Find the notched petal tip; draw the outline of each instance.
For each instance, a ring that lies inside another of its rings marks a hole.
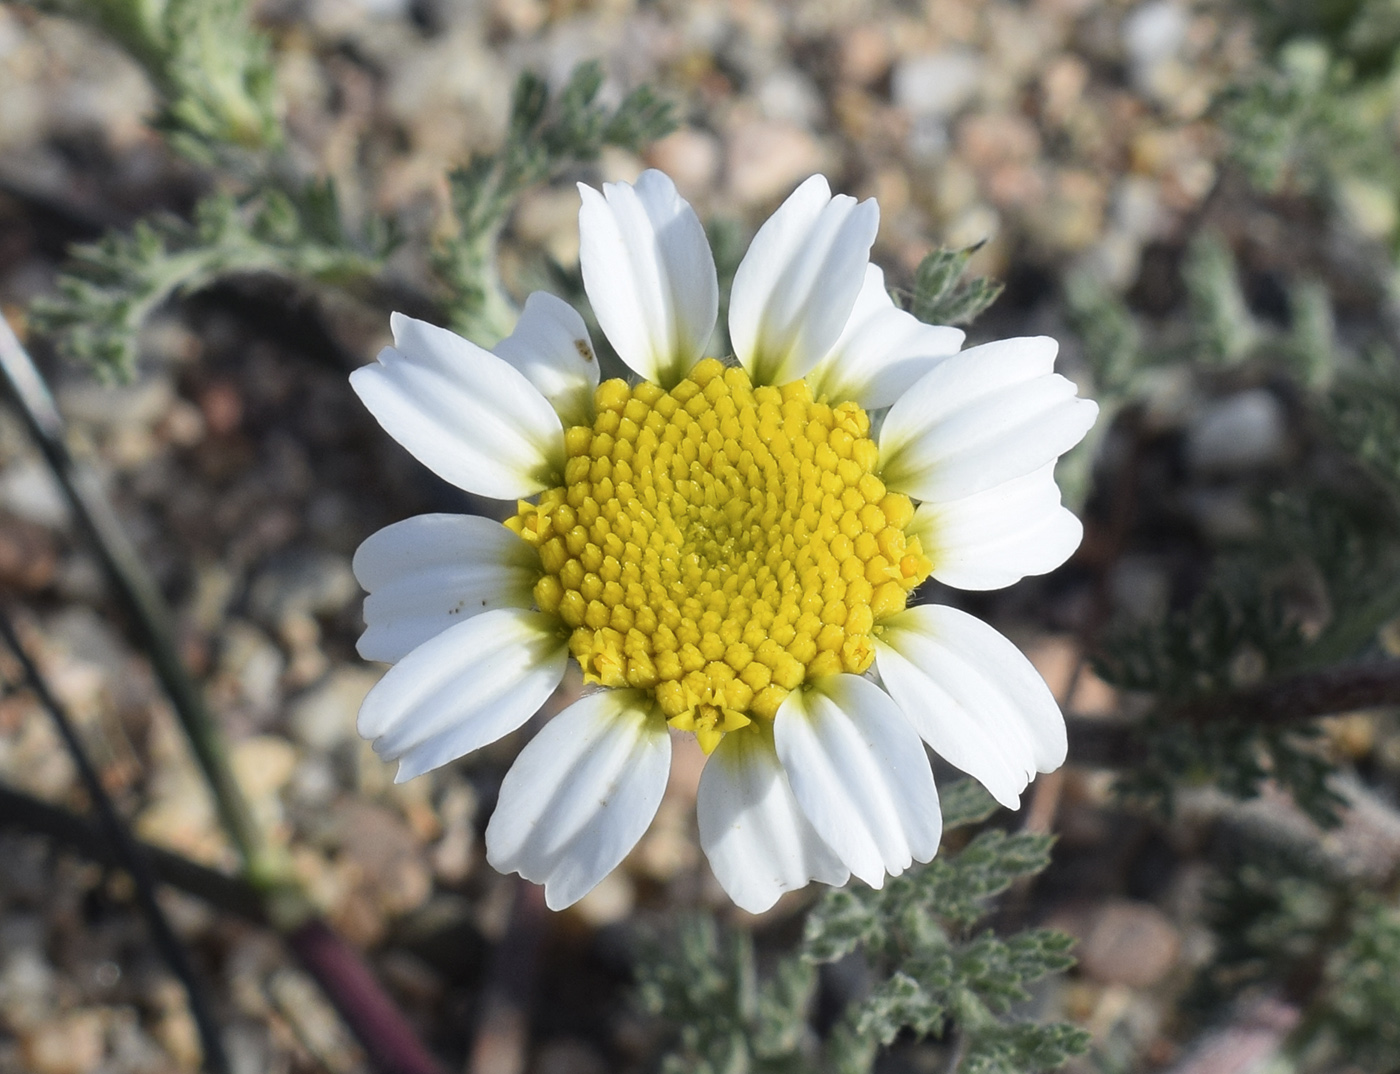
[[[919,506],[907,534],[918,537],[925,553],[934,564],[933,576],[945,584],[967,590],[990,590],[1012,585],[1024,577],[1045,574],[1061,566],[1079,546],[1084,531],[1081,522],[1062,504],[1052,461],[1038,470],[967,497],[943,502],[928,501]]]
[[[915,731],[886,692],[865,678],[842,673],[818,680],[810,689],[789,694],[774,723],[775,745],[799,805],[817,833],[855,876],[878,888],[886,874],[896,877],[914,861],[929,861],[937,852],[942,823],[931,768]]]
[[[700,841],[714,875],[734,903],[754,915],[770,909],[783,893],[804,887],[812,880],[838,886],[846,882],[850,874],[833,851],[822,841],[800,809],[765,727],[755,726],[726,735],[703,769],[696,804]]]
[[[539,612],[503,608],[487,611],[445,629],[413,649],[382,677],[366,696],[357,718],[357,730],[384,760],[401,760],[400,774],[406,779],[473,751],[518,728],[541,706],[562,679],[568,654],[553,620]]]
[[[1095,400],[1088,398],[1078,398],[1076,404],[1083,414],[1084,434],[1096,424],[1100,411],[1100,406]]]
[[[961,610],[939,605],[920,605],[888,618],[884,635],[876,643],[876,665],[887,690],[924,740],[945,760],[979,780],[1001,804],[1017,809],[1021,793],[1037,771],[1052,771],[1064,762],[1067,743],[1063,715],[1043,679],[1015,645],[989,625]]]
[[[1095,403],[1078,398],[1075,384],[1052,370],[1057,343],[1047,336],[1000,341],[963,351],[938,364],[892,405],[879,434],[881,477],[890,488],[924,501],[945,502],[971,496],[1025,475],[1054,460],[1082,440],[1098,414]]]
[[[600,379],[599,367],[591,338],[581,315],[565,301],[547,292],[535,291],[527,297],[515,329],[493,349],[493,353],[525,376],[555,409],[564,425],[590,424],[594,416],[594,393]]]
[[[486,831],[487,858],[492,867],[545,885],[546,904],[552,909],[563,909],[584,896],[621,862],[647,829],[664,793],[670,761],[670,740],[662,719],[645,695],[635,690],[608,690],[582,698],[548,722],[521,753],[503,781],[497,806]]]

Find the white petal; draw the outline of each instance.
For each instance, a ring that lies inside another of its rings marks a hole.
[[[514,331],[494,348],[494,353],[524,375],[553,406],[565,425],[592,424],[594,392],[600,380],[599,366],[585,323],[577,311],[561,299],[545,292],[534,292],[528,296]]]
[[[925,324],[895,305],[885,287],[883,271],[873,263],[866,267],[864,283],[843,333],[832,349],[806,377],[814,395],[836,401],[852,400],[868,411],[888,407],[935,365],[960,349],[965,335],[960,329]]]
[[[562,680],[568,653],[556,619],[540,612],[498,608],[460,622],[420,645],[393,667],[368,694],[359,713],[358,730],[386,760],[399,759],[398,783],[430,770],[477,749],[519,728],[534,714]]]
[[[560,483],[564,460],[563,430],[556,412],[523,375],[496,356],[449,331],[396,313],[390,318],[396,344],[381,351],[377,363],[360,368],[350,375],[351,386],[386,431],[427,467],[455,486],[486,497],[509,499],[528,496]]]
[[[1064,563],[1082,541],[1083,524],[1062,505],[1052,462],[1027,475],[964,498],[945,502],[925,502],[917,509],[908,535],[919,537],[923,551],[934,562],[933,576],[945,584],[967,590],[989,590],[1008,586],[1029,575],[1043,575]]]
[[[843,331],[865,279],[865,268],[878,226],[878,207],[872,199],[861,203],[846,195],[831,196],[827,181],[819,174],[802,183],[758,231],[735,274],[729,312],[729,330],[737,359],[758,384],[781,384],[800,379],[829,352]]]
[[[1013,643],[983,621],[952,607],[922,604],[885,619],[883,633],[876,641],[876,665],[886,688],[928,744],[947,761],[982,782],[997,800],[1010,808],[1019,808],[1019,796],[1036,771],[1047,772],[1060,767],[1066,756],[1066,728],[1060,710],[1043,679]]]
[[[852,873],[873,887],[882,887],[884,874],[899,875],[913,860],[930,861],[938,849],[942,820],[930,765],[915,730],[884,690],[859,676],[840,674],[818,680],[811,688],[794,690],[779,709],[774,728],[776,748],[796,799],[818,834]]]
[[[473,615],[499,607],[530,608],[533,586],[540,574],[538,554],[502,524],[479,516],[435,514],[412,517],[380,530],[361,543],[352,564],[357,579],[369,594],[364,603],[365,630],[356,647],[363,659],[394,663],[431,637]]]
[[[580,899],[621,862],[648,827],[664,794],[672,750],[664,719],[644,693],[632,690],[608,690],[581,699],[549,721],[524,749],[506,776],[486,836],[488,862],[500,872],[517,872],[526,879],[544,884],[549,908],[559,910]]]
[[[801,811],[776,754],[771,737],[756,727],[726,734],[702,771],[698,790],[697,815],[701,845],[720,884],[735,904],[752,913],[761,913],[772,906],[783,892],[804,887],[812,880],[836,886],[844,885],[850,874],[832,850],[823,843]]]
[[[881,477],[890,488],[922,500],[946,501],[969,496],[1038,469],[1078,443],[1094,422],[1098,409],[1094,402],[1076,398],[1073,383],[1051,372],[1058,344],[1050,338],[1036,337],[1001,341],[973,348],[948,358],[919,380],[890,408],[880,433]]]
[[[718,285],[712,253],[698,217],[667,176],[653,169],[643,173],[635,186],[624,183],[605,184],[602,193],[580,183],[580,261],[586,292],[602,329],[624,362],[642,377],[669,388],[679,381],[701,357],[712,333],[718,310]]]

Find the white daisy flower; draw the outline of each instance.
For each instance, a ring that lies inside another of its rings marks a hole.
[[[923,324],[894,305],[868,255],[879,222],[876,203],[832,194],[820,175],[805,181],[760,229],[735,276],[729,315],[734,363],[704,357],[718,313],[715,265],[698,217],[664,174],[649,170],[636,182],[582,188],[581,263],[586,291],[609,342],[640,380],[602,382],[583,319],[557,297],[531,294],[514,334],[490,352],[444,330],[396,314],[393,345],[350,381],[387,432],[443,479],[478,495],[519,500],[508,523],[439,514],[406,519],[367,539],[353,565],[368,594],[360,654],[395,665],[365,699],[358,728],[407,780],[519,729],[558,686],[571,657],[596,689],[548,722],[509,770],[485,837],[490,864],[543,884],[550,907],[571,905],[621,862],[649,825],[667,784],[672,729],[693,733],[709,756],[697,794],[700,839],[716,876],[738,906],[757,913],[812,880],[841,885],[853,874],[873,886],[936,853],[942,821],[924,741],[1012,808],[1034,773],[1059,767],[1067,751],[1064,721],[1046,685],[1011,642],[975,618],[947,606],[907,606],[908,595],[929,576],[966,589],[991,589],[1058,567],[1080,542],[1081,524],[1061,505],[1052,465],[1091,427],[1098,409],[1052,370],[1057,344],[1044,338],[1006,340],[960,352],[962,332]],[[889,408],[876,435],[869,414]]]

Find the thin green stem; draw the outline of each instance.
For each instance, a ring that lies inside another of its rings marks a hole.
[[[222,1043],[219,1028],[184,944],[178,937],[157,900],[155,875],[107,792],[70,717],[49,688],[4,610],[0,610],[0,636],[21,666],[23,686],[31,690],[51,716],[97,813],[104,833],[122,867],[129,873],[135,885],[138,903],[162,957],[184,987],[191,1014],[199,1032],[205,1066],[216,1074],[228,1074],[232,1069]]]
[[[214,797],[220,820],[242,859],[245,878],[265,892],[286,894],[295,890],[286,862],[268,846],[235,779],[223,738],[204,701],[201,690],[191,678],[178,654],[174,626],[163,596],[122,529],[112,507],[93,474],[74,460],[65,443],[63,422],[41,375],[6,321],[0,317],[0,373],[29,430],[61,486],[79,525],[86,533],[133,624],[174,709]],[[293,910],[297,900],[284,899],[279,900],[284,910]]]

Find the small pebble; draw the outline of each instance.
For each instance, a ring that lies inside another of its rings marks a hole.
[[[730,132],[727,142],[726,163],[726,182],[731,195],[742,204],[761,204],[774,201],[786,196],[800,182],[821,169],[823,162],[822,150],[813,135],[801,127],[785,122],[754,119],[743,123]]]
[[[26,1067],[33,1074],[90,1074],[100,1066],[105,1052],[105,1029],[103,1012],[99,1010],[78,1010],[35,1028],[23,1037],[22,1046]]]
[[[1105,984],[1119,984],[1134,988],[1149,988],[1163,979],[1175,965],[1180,947],[1179,933],[1166,915],[1150,904],[1120,900],[1111,900],[1094,909],[1083,926],[1082,941],[1076,951],[1080,966],[1086,975]]]
[[[983,61],[977,53],[966,49],[952,49],[934,53],[902,58],[894,68],[891,81],[893,102],[913,116],[946,119],[971,102],[976,92],[983,68]]]
[[[1195,470],[1208,472],[1235,473],[1283,463],[1288,456],[1287,420],[1283,406],[1272,392],[1259,388],[1207,403],[1188,429],[1186,448],[1188,460]]]
[[[381,672],[367,666],[349,666],[335,669],[326,680],[294,701],[289,710],[288,728],[297,739],[309,748],[320,751],[329,751],[345,741],[355,737],[355,721],[360,705],[369,691],[381,676]]]

